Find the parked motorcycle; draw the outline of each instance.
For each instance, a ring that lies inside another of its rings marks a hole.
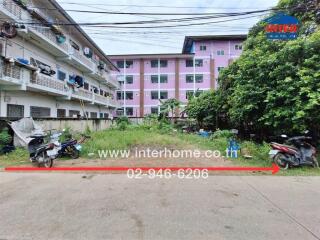
[[[273,159],[274,163],[278,165],[280,168],[285,170],[290,167],[307,166],[312,166],[319,169],[319,164],[316,157],[316,148],[308,142],[313,138],[306,136],[298,136],[289,138],[285,135],[281,135],[282,138],[286,139],[285,144],[281,144],[274,142],[271,143],[272,150],[269,152],[269,156]]]
[[[40,167],[51,168],[53,165],[53,160],[57,158],[60,147],[60,142],[56,139],[58,139],[60,135],[56,134],[51,136],[50,135],[50,139],[49,143],[45,144],[45,138],[48,136],[44,135],[33,135],[29,137],[33,139],[31,140],[28,145],[28,149],[30,154],[30,160],[31,162],[37,164],[39,168]]]
[[[82,150],[82,146],[81,144],[85,142],[85,140],[90,138],[90,136],[84,135],[83,134],[81,138],[79,141],[74,139],[71,139],[65,142],[61,143],[61,147],[58,153],[58,157],[60,157],[67,156],[73,158],[71,159],[75,159],[79,158],[81,150]]]

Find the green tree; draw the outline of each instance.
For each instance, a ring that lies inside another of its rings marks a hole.
[[[179,110],[181,103],[181,102],[176,99],[172,98],[165,101],[161,101],[160,99],[161,105],[161,113],[162,113],[166,114],[170,112],[171,114],[171,116],[170,118],[172,125],[174,121],[174,115],[175,111]]]
[[[284,132],[299,132],[305,129],[312,129],[320,132],[320,52],[320,33],[319,29],[320,17],[320,8],[315,0],[280,0],[277,7],[288,14],[297,17],[301,22],[298,39],[289,41],[271,40],[266,39],[264,28],[266,23],[260,22],[252,28],[244,45],[244,50],[240,58],[223,71],[219,77],[220,88],[217,94],[221,110],[226,112],[229,120],[235,127],[251,128],[256,131],[277,133]]]
[[[216,124],[217,115],[219,107],[217,104],[217,99],[216,92],[214,91],[207,91],[197,96],[196,96],[190,99],[187,106],[185,110],[189,118],[192,118],[196,120],[200,128],[206,127],[208,128],[212,128],[217,125]]]

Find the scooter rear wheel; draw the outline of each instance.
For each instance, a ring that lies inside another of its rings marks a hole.
[[[281,169],[283,170],[287,170],[289,167],[289,163],[287,162],[287,158],[284,153],[279,153],[275,155],[273,160],[276,165]]]

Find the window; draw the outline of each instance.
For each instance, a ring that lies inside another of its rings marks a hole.
[[[93,93],[98,94],[99,90],[96,86],[91,86],[91,92],[95,92]]]
[[[128,75],[127,77],[126,75],[126,84],[133,84],[133,76],[132,75]]]
[[[119,108],[116,110],[116,114],[119,116],[123,116],[124,114],[124,108]]]
[[[66,116],[66,110],[64,109],[57,109],[57,117],[60,118],[65,118]]]
[[[193,75],[186,75],[186,83],[193,83]]]
[[[199,97],[203,92],[203,90],[198,90],[194,92],[193,90],[187,90],[186,93],[186,99],[190,100],[191,98],[195,96],[195,97]]]
[[[121,69],[124,68],[124,61],[117,61],[116,63],[117,67]]]
[[[242,50],[242,45],[240,44],[236,44],[235,46],[235,50]]]
[[[58,70],[58,77],[57,75],[58,79],[59,80],[64,81],[66,78],[66,73],[62,71]]]
[[[203,60],[201,59],[196,59],[195,62],[195,66],[198,67],[203,67]]]
[[[224,50],[218,50],[217,53],[217,55],[224,55]]]
[[[30,113],[31,117],[37,117],[35,118],[44,117],[50,117],[51,108],[50,110],[50,108],[40,107],[31,106],[30,109]]]
[[[125,93],[126,99],[127,100],[133,100],[133,92],[127,92]]]
[[[203,75],[201,74],[197,74],[195,77],[196,83],[202,83],[203,81]]]
[[[200,47],[200,51],[206,51],[207,50],[207,46],[205,45],[201,45]]]
[[[76,110],[69,110],[69,117],[75,118],[76,117],[80,116],[80,111]],[[88,113],[86,113],[87,115],[88,117]]]
[[[187,60],[186,61],[186,67],[193,67],[193,63],[194,63],[193,59],[189,59]]]
[[[160,83],[168,83],[168,75],[160,75]],[[159,76],[157,75],[151,75],[151,83],[156,84],[154,83],[158,83]]]
[[[159,99],[158,92],[159,91],[152,91],[151,94],[151,99],[154,100],[158,100]]]
[[[218,72],[219,72],[225,68],[223,67],[218,67]]]
[[[107,119],[109,118],[109,114],[108,113],[104,113],[104,118]]]
[[[203,81],[203,75],[201,74],[196,74],[195,77],[195,82],[198,83],[202,83]],[[193,83],[194,81],[194,75],[189,74],[187,75],[186,76],[186,83]]]
[[[160,94],[160,98],[161,100],[166,99],[168,99],[168,92],[166,91],[161,91]]]
[[[168,75],[160,75],[160,83],[168,83]]]
[[[131,60],[127,61],[126,62],[126,68],[131,68],[133,65],[133,61]]]
[[[90,112],[90,118],[98,118],[98,116],[97,112]]]
[[[99,118],[104,118],[104,114],[102,113],[100,113],[99,116]]]
[[[117,92],[117,100],[123,100],[124,99],[124,95],[123,92]]]
[[[151,114],[157,114],[158,116],[159,112],[159,108],[157,107],[151,107]]]
[[[89,90],[89,84],[86,82],[84,82],[84,88],[85,90]]]
[[[168,65],[168,61],[166,60],[160,60],[160,67],[162,68],[166,68]]]
[[[21,105],[8,104],[7,107],[7,117],[18,118],[23,118],[24,116],[24,107],[25,106]]]
[[[158,83],[158,75],[151,75],[151,83],[156,84],[154,83]]]
[[[133,116],[133,108],[132,107],[128,107],[127,109],[126,107],[126,115],[129,116]]]
[[[103,96],[104,96],[104,92],[101,88],[100,90],[100,95]]]
[[[157,68],[158,66],[158,60],[151,60],[151,68]]]
[[[168,65],[168,61],[166,60],[160,60],[160,67],[162,68],[166,68]],[[158,66],[159,62],[158,60],[151,60],[151,67],[153,68],[157,68],[159,65]]]

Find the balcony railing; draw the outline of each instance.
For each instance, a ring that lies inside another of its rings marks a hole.
[[[11,63],[5,63],[3,66],[3,76],[13,78],[19,80],[21,80],[21,67],[14,65],[9,64]]]
[[[119,82],[117,81],[116,77],[109,75],[107,75],[107,81],[112,84],[115,88],[119,88],[120,86]]]
[[[13,15],[18,19],[21,20],[22,18],[22,8],[17,4],[13,1],[11,0],[3,0],[1,1],[0,2],[0,7],[2,7],[12,14]]]
[[[94,66],[93,68],[93,62],[91,62],[88,58],[83,55],[78,51],[74,50],[74,52],[70,55],[72,55],[85,65],[93,70]]]
[[[55,79],[51,77],[38,74],[31,76],[31,83],[34,84],[42,86],[56,90],[66,93],[67,91],[65,88],[65,83],[56,79]]]
[[[93,100],[93,96],[92,92],[89,91],[84,89],[79,88],[78,90],[73,92],[73,95],[79,96],[80,97],[85,98],[89,100]]]
[[[105,97],[97,94],[95,94],[95,100],[100,101],[98,102],[105,103],[107,106],[108,98]]]
[[[67,52],[68,50],[68,45],[66,43],[58,44],[56,38],[56,34],[53,33],[51,29],[45,27],[45,26],[34,25],[30,27],[33,29],[44,36],[46,38],[52,42],[57,46],[61,48]]]

